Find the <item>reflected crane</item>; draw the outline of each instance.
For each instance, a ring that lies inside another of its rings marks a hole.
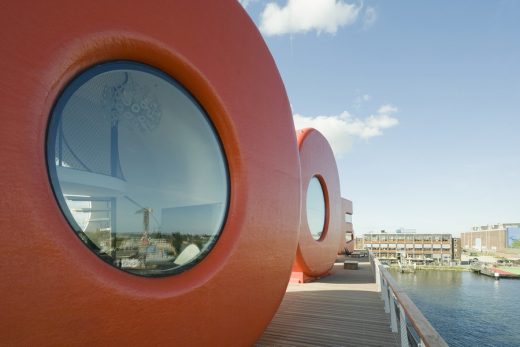
[[[142,245],[147,246],[149,245],[149,227],[150,215],[153,209],[149,208],[143,208],[137,211],[136,210],[136,214],[142,213],[143,215],[143,230],[144,228],[143,234],[141,238],[141,241]]]

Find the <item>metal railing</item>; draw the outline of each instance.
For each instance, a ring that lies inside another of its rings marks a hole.
[[[369,257],[372,269],[375,275],[375,280],[385,305],[385,312],[390,314],[390,327],[393,332],[399,334],[400,340],[401,347],[440,347],[448,345],[412,301],[405,292],[402,291],[390,274],[380,263],[378,259],[369,251]]]

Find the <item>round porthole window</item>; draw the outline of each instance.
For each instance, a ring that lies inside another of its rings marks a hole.
[[[314,240],[319,240],[321,237],[323,232],[325,221],[325,200],[323,191],[322,186],[318,178],[315,176],[310,179],[307,191],[306,206],[306,210],[308,226],[312,236]]]
[[[118,60],[94,66],[77,76],[65,89],[54,107],[47,136],[47,158],[51,183],[62,211],[75,232],[92,251],[107,262],[124,271],[143,276],[163,276],[177,273],[195,265],[211,250],[220,234],[227,212],[229,197],[229,180],[226,161],[218,136],[203,109],[187,90],[168,75],[148,65]]]

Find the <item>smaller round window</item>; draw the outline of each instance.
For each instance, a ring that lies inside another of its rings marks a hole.
[[[307,191],[306,208],[307,220],[310,231],[312,236],[315,240],[319,240],[321,237],[323,232],[325,221],[325,200],[323,191],[322,186],[318,178],[315,176],[310,180]]]

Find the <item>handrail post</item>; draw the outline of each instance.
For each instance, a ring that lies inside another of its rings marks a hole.
[[[379,293],[380,291],[381,293],[381,274],[378,263],[377,261],[375,264],[375,273],[376,287]]]
[[[384,305],[385,313],[389,313],[390,312],[389,299],[389,289],[386,281],[383,277],[381,280],[382,286],[381,294],[382,298],[384,301]]]
[[[407,326],[406,319],[406,314],[402,306],[400,305],[399,304],[399,309],[400,327],[400,331],[401,347],[409,347],[408,336]]]
[[[398,331],[397,322],[396,306],[395,299],[393,292],[391,292],[390,295],[390,313],[391,327],[391,331],[395,333]]]
[[[409,347],[410,345],[422,347],[449,347],[444,340],[406,294],[399,287],[391,275],[380,263],[378,259],[369,253],[371,268],[375,277],[375,281],[379,290],[381,298],[384,302],[385,311],[390,314],[390,327],[392,332],[399,333],[402,347]]]

